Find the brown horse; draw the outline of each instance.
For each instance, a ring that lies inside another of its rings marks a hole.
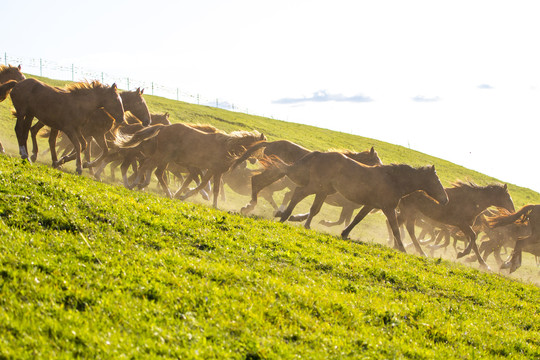
[[[296,205],[308,195],[315,194],[315,199],[311,207],[309,216],[304,227],[309,228],[312,219],[319,211],[326,197],[330,194],[338,192],[350,201],[364,205],[352,222],[344,230],[341,235],[345,240],[356,225],[368,214],[374,209],[381,209],[389,221],[394,234],[396,247],[401,251],[405,251],[400,236],[395,211],[399,201],[403,196],[419,190],[424,191],[441,203],[446,203],[448,199],[433,166],[420,168],[414,168],[408,165],[389,165],[367,166],[355,161],[340,153],[334,152],[321,153],[316,151],[309,154],[291,165],[282,165],[278,168],[298,185],[287,208],[280,217],[282,222],[288,219]]]
[[[183,200],[193,195],[203,189],[212,178],[213,180],[213,205],[217,207],[220,185],[222,174],[228,171],[235,159],[243,153],[248,148],[265,139],[264,135],[257,132],[238,131],[228,134],[221,132],[208,133],[184,124],[177,123],[167,126],[156,125],[140,131],[134,134],[130,141],[119,141],[119,146],[123,148],[135,147],[141,143],[154,137],[156,147],[153,153],[142,162],[133,186],[139,184],[145,175],[148,179],[151,172],[156,168],[160,171],[164,171],[169,163],[175,163],[185,166],[191,171],[201,169],[207,170],[199,186],[188,191],[185,195],[181,195],[183,190],[187,188],[186,182],[175,195]]]
[[[346,227],[350,222],[355,209],[362,207],[362,205],[350,201],[338,192],[329,195],[325,200],[325,203],[342,208],[339,220],[335,222],[321,220],[320,223],[326,226],[335,226],[344,223]],[[360,152],[356,152],[348,150],[329,150],[329,152],[338,152],[362,164],[370,166],[377,166],[383,164],[377,153],[372,146],[371,149]],[[280,216],[283,211],[290,200],[292,194],[292,190],[290,194],[286,194],[280,209],[276,212],[275,216]],[[305,220],[309,217],[309,213],[305,214],[293,215],[287,220],[300,222]]]
[[[262,141],[249,149],[239,158],[232,164],[232,169],[245,161],[256,153],[264,150],[264,155],[271,158],[276,157],[286,164],[292,164],[304,156],[310,153],[311,151],[302,146],[286,140],[279,140],[275,141]],[[277,172],[270,167],[259,173],[252,176],[251,181],[251,193],[252,197],[250,203],[242,208],[241,212],[246,214],[254,210],[257,204],[258,194],[261,190],[276,182],[280,178],[275,178]],[[295,185],[288,180],[280,181],[280,186],[276,188],[276,192],[291,186]]]
[[[21,71],[21,66],[15,67],[10,65],[6,66],[4,65],[0,65],[0,84],[3,84],[9,81],[13,81],[16,82],[24,80],[25,78]],[[0,142],[0,153],[5,153],[5,150],[2,144]],[[6,91],[4,98],[0,98],[0,102],[4,100],[7,95]],[[11,87],[15,85],[14,83],[9,84],[11,85],[7,85],[7,87]]]
[[[105,86],[97,81],[71,84],[63,88],[52,87],[36,79],[26,79],[17,83],[11,90],[11,98],[14,106],[17,119],[15,129],[19,145],[19,151],[22,158],[28,160],[27,141],[28,135],[34,117],[51,128],[65,133],[74,145],[77,162],[76,169],[78,174],[82,174],[81,150],[87,146],[81,131],[83,127],[95,110],[102,108],[119,123],[124,122],[124,111],[121,99],[118,93],[116,83],[111,87]],[[0,89],[0,99],[5,96]]]
[[[520,267],[522,262],[522,252],[526,251],[536,256],[540,256],[540,205],[526,205],[516,212],[511,214],[494,217],[487,220],[491,228],[513,224],[522,224],[527,225],[530,229],[530,235],[525,237],[519,238],[516,242],[511,258],[504,263],[499,269],[509,269],[510,273],[512,273]]]
[[[513,202],[506,185],[495,184],[484,186],[479,186],[470,182],[457,182],[451,187],[445,189],[449,200],[446,204],[437,203],[423,193],[415,193],[403,198],[399,204],[400,216],[400,222],[404,223],[417,251],[421,254],[425,255],[414,233],[414,224],[417,217],[421,215],[434,221],[459,228],[465,235],[468,241],[468,245],[463,252],[458,253],[457,258],[468,255],[473,249],[481,266],[489,268],[480,255],[476,242],[477,233],[472,228],[477,216],[490,206],[502,207],[510,211],[514,209]]]
[[[16,82],[24,80],[25,78],[24,74],[21,71],[21,67],[20,65],[17,67],[9,65],[0,65],[0,84],[2,84],[10,80],[16,81]]]
[[[94,175],[96,179],[100,179],[101,174],[107,165],[111,163],[111,177],[114,181],[114,169],[120,165],[123,179],[125,187],[129,187],[127,172],[130,166],[132,167],[134,172],[136,172],[138,166],[137,162],[142,160],[145,152],[138,148],[120,148],[112,142],[113,150],[106,155],[101,161],[95,161],[88,166],[94,166],[98,168]],[[126,124],[121,125],[119,128],[119,132],[124,136],[131,136],[146,127],[139,119],[128,112],[126,115]],[[169,114],[167,113],[160,114],[151,114],[150,117],[151,118],[150,125],[170,125]]]
[[[100,148],[101,152],[100,158],[94,161],[97,163],[107,155],[109,148],[106,137],[107,133],[111,132],[110,136],[113,143],[118,134],[114,120],[104,109],[100,108],[92,112],[88,120],[81,129],[81,132],[88,145],[85,150],[85,162],[84,167],[93,167],[92,163],[87,163],[90,161],[91,147],[89,140],[94,139]],[[127,111],[135,117],[145,126],[149,124],[151,119],[147,104],[142,96],[144,91],[139,88],[137,90],[120,92],[120,96],[125,111]],[[67,162],[74,160],[76,156],[73,145],[69,146],[72,150],[70,154],[67,154],[67,149],[63,151],[65,155],[60,160],[56,161],[56,141],[58,134],[58,130],[52,129],[49,133],[49,143],[53,160],[53,166],[57,167]],[[45,125],[41,122],[37,122],[31,129],[31,134],[33,145],[31,161],[35,163],[38,153],[37,134]]]
[[[484,234],[480,242],[479,250],[482,255],[485,262],[492,253],[498,265],[501,266],[504,262],[501,256],[501,252],[502,248],[508,249],[509,248],[514,249],[517,240],[531,235],[530,231],[530,227],[522,223],[513,223],[492,228],[489,220],[498,216],[509,215],[511,213],[504,209],[497,209],[498,211],[492,211],[488,209],[481,214],[476,220],[480,220]]]

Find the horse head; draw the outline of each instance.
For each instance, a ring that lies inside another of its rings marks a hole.
[[[507,184],[502,185],[492,185],[492,190],[493,194],[492,198],[493,204],[491,205],[502,208],[514,213],[515,209],[514,204],[510,194],[509,195]]]
[[[440,181],[435,169],[434,165],[422,168],[425,173],[425,179],[424,190],[427,194],[438,202],[443,205],[447,204],[449,200],[446,192]]]
[[[110,87],[105,89],[105,96],[103,96],[102,102],[101,106],[113,117],[118,125],[125,123],[124,114],[124,109],[121,97],[119,95],[116,83],[115,83]]]
[[[151,116],[147,105],[143,97],[144,89],[137,88],[137,90],[133,91],[125,91],[121,93],[121,95],[125,111],[129,111],[140,120],[143,126],[148,126],[151,122]]]
[[[3,83],[9,80],[13,80],[18,82],[26,79],[24,75],[21,71],[21,65],[18,65],[17,67],[9,65],[7,66],[0,65],[0,83]]]

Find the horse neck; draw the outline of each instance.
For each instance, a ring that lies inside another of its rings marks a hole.
[[[404,196],[419,190],[424,190],[426,181],[425,180],[425,175],[417,170],[413,168],[397,167],[390,165],[389,170],[389,174],[392,179],[397,186],[399,192]]]

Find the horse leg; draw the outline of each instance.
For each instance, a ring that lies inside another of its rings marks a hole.
[[[474,231],[470,226],[461,226],[460,228],[465,235],[468,240],[469,238],[469,243],[466,249],[462,253],[458,253],[458,258],[470,253],[471,249],[473,250],[481,267],[489,271],[491,270],[490,268],[481,256],[476,242],[477,235]]]
[[[310,229],[311,222],[314,216],[318,214],[325,200],[328,195],[328,192],[317,192],[314,201],[310,209],[309,215],[304,226],[306,229]]]
[[[277,210],[278,208],[278,206],[273,198],[273,194],[271,191],[267,191],[267,189],[263,189],[262,193],[261,191],[261,196],[272,206],[273,210]]]
[[[172,198],[172,195],[167,185],[164,174],[165,172],[166,166],[158,166],[154,173],[157,179],[163,190],[168,198]]]
[[[358,213],[351,223],[342,231],[341,235],[342,239],[347,239],[349,235],[353,228],[369,214],[373,208],[374,207],[368,206],[364,206]]]
[[[208,170],[202,179],[200,185],[194,188],[189,190],[185,195],[180,196],[180,190],[174,195],[175,199],[177,197],[181,200],[183,201],[197,193],[202,189],[207,186],[207,184],[210,180],[214,174],[209,170]],[[217,183],[218,187],[217,192],[214,188],[214,195],[217,196],[219,195],[219,183]],[[217,204],[217,197],[215,197],[214,200],[214,204],[218,205]]]
[[[514,272],[521,266],[522,260],[522,254],[523,248],[527,245],[533,244],[539,241],[531,236],[528,237],[524,238],[517,241],[514,249],[511,255],[509,260],[507,260],[501,265],[500,270],[509,269],[510,273]]]
[[[409,235],[416,250],[421,256],[426,257],[427,257],[420,244],[415,234],[415,221],[414,221],[410,219],[406,222],[406,228]],[[394,230],[392,228],[392,232],[394,233],[394,238],[396,239]],[[397,224],[397,220],[396,218],[396,222]],[[400,240],[401,242],[401,237]]]
[[[292,213],[292,212],[297,204],[309,195],[313,194],[315,192],[313,191],[307,187],[297,187],[294,191],[290,202],[286,210],[281,214],[280,218],[280,222],[284,222],[285,221],[289,218]]]
[[[19,147],[19,153],[22,159],[28,160],[27,143],[28,136],[31,126],[33,118],[33,115],[19,115],[18,113],[16,122],[15,129]]]
[[[37,160],[38,152],[37,134],[45,125],[40,121],[39,121],[34,125],[32,126],[30,131],[32,140],[33,147],[32,150],[32,154],[30,158],[31,161],[34,162]]]
[[[101,135],[103,136],[95,136],[94,139],[102,151],[100,155],[96,160],[92,161],[85,161],[83,167],[92,169],[96,164],[98,164],[106,158],[109,152],[109,150],[106,141],[105,134]],[[92,143],[90,142],[87,147],[85,151],[85,160],[90,160],[91,150],[92,147]]]
[[[394,237],[395,244],[394,248],[402,252],[406,253],[405,247],[402,242],[395,208],[385,208],[387,209],[382,209],[384,214],[387,218],[393,233]],[[424,255],[422,249],[418,246],[420,252]]]
[[[241,209],[241,213],[246,214],[252,211],[255,207],[257,203],[257,197],[259,192],[264,188],[270,185],[286,175],[280,170],[276,169],[268,169],[263,172],[259,174],[255,175],[251,178],[252,192],[252,197],[250,203]]]
[[[218,199],[219,194],[221,187],[222,172],[216,172],[218,173],[214,173],[213,180],[214,178],[213,187],[213,207],[217,209]]]
[[[340,225],[344,223],[347,223],[344,225],[348,225],[354,211],[354,208],[349,206],[344,206],[346,207],[342,207],[342,211],[341,211],[339,219],[337,221],[333,222],[325,220],[320,220],[319,224],[329,227]]]
[[[76,161],[76,172],[79,176],[80,175],[82,174],[82,170],[81,149],[81,144],[79,140],[79,134],[77,134],[77,131],[70,132],[68,133],[66,133],[70,139],[73,144],[74,148],[74,153]],[[67,156],[70,157],[72,156]]]

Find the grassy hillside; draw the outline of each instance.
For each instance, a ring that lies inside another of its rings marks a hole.
[[[487,357],[539,358],[540,288],[526,283],[537,281],[538,271],[531,256],[524,255],[524,265],[511,278],[497,274],[486,274],[459,263],[398,253],[381,245],[387,237],[382,215],[369,215],[350,236],[360,241],[343,241],[330,234],[269,221],[271,211],[261,205],[255,217],[244,217],[197,204],[170,200],[153,193],[129,191],[117,184],[105,184],[49,168],[49,155],[39,155],[44,165],[22,163],[18,158],[0,155],[0,358],[34,358],[83,357],[92,358],[145,357],[262,359],[267,358],[459,358]],[[385,163],[402,162],[414,165],[435,164],[445,186],[458,179],[470,179],[482,185],[497,180],[409,149],[357,136],[155,97],[145,96],[152,112],[169,111],[173,121],[210,123],[224,130],[257,129],[272,139],[288,139],[313,149],[346,148],[362,150],[374,145]],[[10,153],[16,153],[9,99],[0,104],[0,138]],[[517,207],[527,203],[540,203],[540,193],[510,185],[510,190]],[[228,200],[220,207],[236,211],[249,199],[227,192]],[[337,209],[325,206],[319,217],[337,218]],[[65,82],[45,79],[58,86]]]
[[[142,358],[188,358],[283,359],[300,357],[313,359],[344,358],[538,358],[540,354],[540,289],[493,274],[485,274],[455,263],[403,254],[381,246],[344,241],[332,236],[270,221],[223,212],[204,206],[165,199],[156,195],[130,191],[39,165],[27,165],[18,159],[0,156],[0,358]]]

